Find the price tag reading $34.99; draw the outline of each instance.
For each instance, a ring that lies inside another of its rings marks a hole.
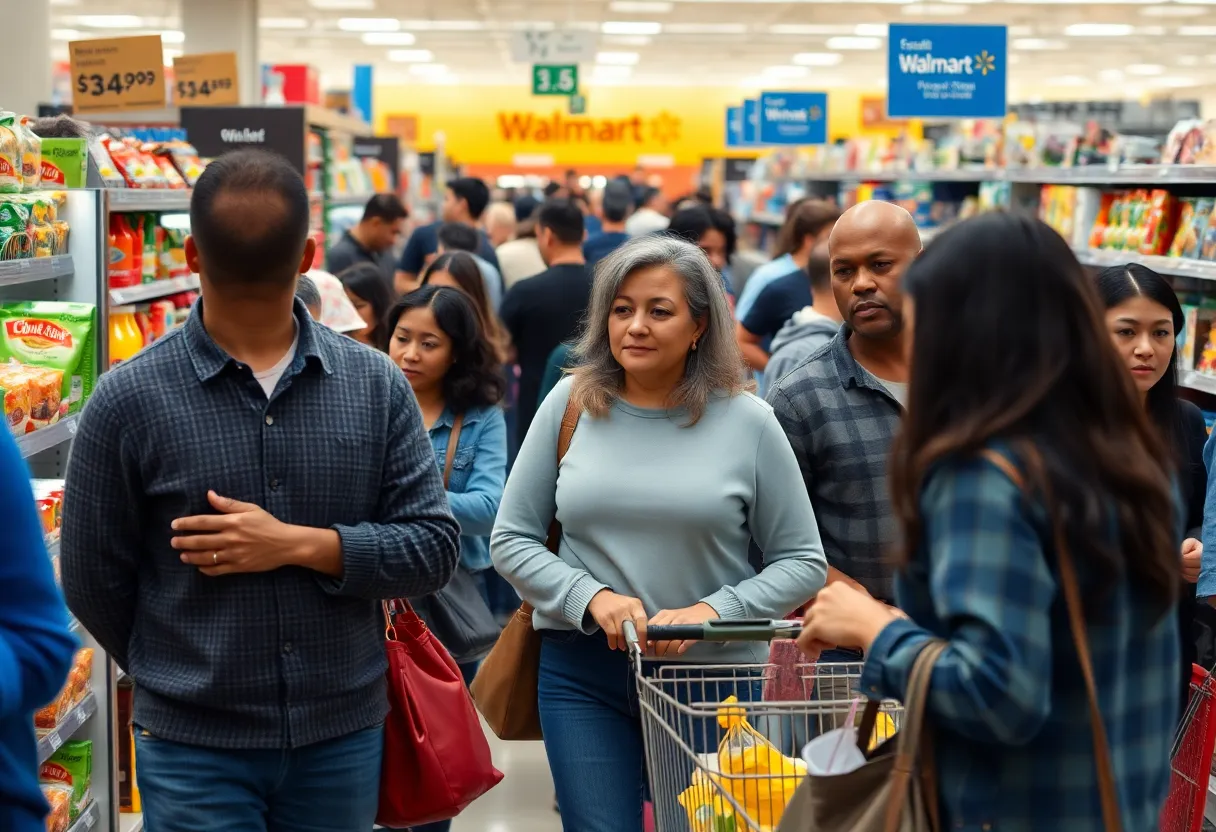
[[[164,108],[166,104],[163,50],[160,35],[74,41],[69,43],[70,69],[74,113],[81,115],[105,112]]]

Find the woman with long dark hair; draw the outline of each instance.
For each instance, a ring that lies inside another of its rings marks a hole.
[[[370,263],[360,263],[347,268],[338,275],[347,296],[365,323],[365,328],[348,333],[352,338],[370,346],[379,347],[386,337],[383,331],[385,316],[393,302],[394,293],[387,279],[378,267]]]
[[[908,619],[842,582],[827,586],[814,600],[800,644],[810,652],[824,643],[865,649],[860,688],[871,697],[904,698],[914,658],[933,639],[946,641],[930,677],[927,717],[934,729],[941,828],[1092,832],[1113,828],[1105,824],[1098,756],[1110,760],[1109,821],[1126,832],[1155,831],[1170,779],[1170,746],[1177,719],[1178,638],[1175,620],[1182,522],[1172,488],[1173,460],[1111,345],[1097,293],[1065,242],[1042,221],[996,212],[961,223],[932,242],[905,275],[904,319],[909,332],[911,370],[907,413],[892,454],[892,497],[906,543],[896,581],[896,600]],[[1110,750],[1100,752],[1091,722],[1083,663],[1069,618],[1067,563],[1076,567],[1082,642],[1088,646],[1101,728]]]
[[[1107,268],[1098,274],[1096,284],[1106,310],[1105,321],[1109,336],[1130,375],[1148,415],[1172,451],[1186,512],[1181,571],[1184,580],[1179,605],[1179,624],[1182,654],[1182,702],[1189,696],[1192,663],[1196,660],[1196,643],[1193,630],[1195,610],[1195,584],[1198,579],[1203,549],[1199,540],[1207,485],[1207,474],[1202,455],[1208,437],[1204,417],[1197,406],[1178,397],[1176,336],[1184,326],[1183,310],[1172,287],[1161,275],[1137,263]]]
[[[493,348],[500,362],[506,360],[510,339],[500,321],[486,291],[484,279],[475,259],[469,253],[459,251],[444,253],[429,264],[421,279],[421,285],[448,286],[464,292],[473,302],[477,312],[482,331]]]

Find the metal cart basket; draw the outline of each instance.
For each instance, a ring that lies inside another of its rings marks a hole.
[[[808,740],[847,724],[851,713],[861,714],[855,706],[861,663],[688,665],[646,663],[634,633],[631,642],[656,832],[769,832],[776,829],[782,810],[807,770],[801,764],[801,750]],[[760,641],[797,636],[798,624],[786,621],[749,621],[651,627],[646,636],[651,642],[680,639]],[[806,697],[798,701],[772,701],[764,695],[781,675],[795,674]],[[885,741],[898,727],[903,707],[894,701],[883,703],[872,741]],[[721,704],[732,695],[738,703]],[[724,738],[726,753],[718,753]]]

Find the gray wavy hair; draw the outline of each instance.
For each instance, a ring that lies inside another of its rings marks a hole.
[[[686,299],[693,318],[704,325],[704,331],[697,342],[697,349],[689,353],[683,379],[672,393],[673,404],[688,409],[690,427],[702,417],[712,395],[736,395],[748,389],[744,359],[734,336],[734,323],[721,278],[700,248],[679,238],[663,234],[643,237],[625,243],[601,261],[596,267],[584,330],[574,350],[576,360],[571,397],[578,407],[597,417],[605,416],[622,392],[625,372],[612,354],[607,322],[623,281],[638,270],[666,265],[682,278]]]

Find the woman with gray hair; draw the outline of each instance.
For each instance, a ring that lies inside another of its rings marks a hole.
[[[498,570],[534,608],[533,624],[543,635],[539,682],[541,724],[566,831],[573,832],[641,832],[644,784],[643,742],[622,623],[632,621],[644,641],[647,624],[689,624],[717,618],[780,618],[811,598],[825,583],[826,563],[813,511],[792,450],[770,407],[745,389],[743,360],[733,335],[733,322],[719,275],[698,247],[668,235],[634,239],[602,260],[596,270],[585,331],[576,349],[578,365],[541,405],[509,477],[491,540],[491,555]],[[650,653],[669,662],[763,662],[768,654],[764,645],[650,644]],[[751,691],[708,683],[679,686],[710,701]],[[559,464],[556,451],[560,428],[567,413],[578,420],[568,451]],[[558,554],[545,547],[548,528],[555,517],[563,527]],[[763,552],[763,562],[748,561],[753,538]]]

